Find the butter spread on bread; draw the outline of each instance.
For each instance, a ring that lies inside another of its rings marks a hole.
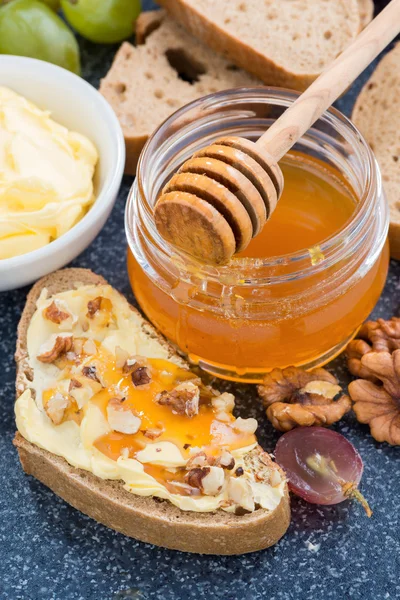
[[[159,341],[143,330],[141,317],[110,285],[81,286],[49,296],[46,287],[41,292],[27,331],[27,354],[33,380],[17,400],[15,408],[18,431],[25,439],[39,447],[63,458],[74,467],[88,471],[104,480],[120,480],[126,490],[140,496],[153,496],[166,499],[184,511],[210,512],[220,509],[230,512],[253,511],[258,508],[274,511],[283,497],[286,485],[282,474],[267,454],[260,451],[254,434],[257,424],[254,419],[236,419],[232,414],[234,399],[231,394],[221,394],[208,387]]]

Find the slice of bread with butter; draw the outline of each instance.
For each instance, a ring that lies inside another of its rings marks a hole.
[[[218,392],[205,384],[151,325],[114,289],[101,277],[86,269],[65,269],[43,278],[31,289],[19,326],[16,356],[17,368],[17,397],[15,409],[18,432],[14,440],[24,471],[34,476],[74,507],[107,526],[139,540],[182,551],[212,554],[238,554],[263,549],[276,543],[286,531],[290,520],[288,489],[283,472],[259,446],[255,437],[256,420],[233,417],[234,396]]]

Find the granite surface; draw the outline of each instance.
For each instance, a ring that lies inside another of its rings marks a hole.
[[[242,557],[220,557],[192,556],[153,547],[127,538],[105,528],[67,505],[38,482],[22,473],[12,441],[15,428],[13,410],[15,370],[12,359],[17,324],[28,289],[0,294],[0,598],[12,600],[123,600],[247,600],[370,599],[379,600],[400,598],[400,543],[398,497],[400,492],[399,449],[376,443],[369,434],[368,428],[357,423],[352,415],[347,416],[336,428],[357,447],[365,463],[362,489],[374,510],[372,519],[368,520],[358,505],[348,502],[332,507],[318,507],[292,497],[292,522],[286,536],[272,549]],[[133,302],[125,270],[126,251],[123,230],[124,204],[133,179],[126,177],[123,182],[117,204],[105,228],[92,245],[74,262],[74,266],[89,267],[104,276]],[[259,418],[261,443],[272,451],[279,436],[267,423],[255,400],[254,390],[249,386],[228,386],[238,394],[238,413]],[[111,62],[115,47],[100,47],[81,41],[84,76],[96,86]],[[386,287],[374,314],[384,317],[400,314],[400,264],[392,262]],[[348,115],[356,95],[371,68],[337,105]],[[330,366],[345,384],[347,377],[342,360],[338,359]]]

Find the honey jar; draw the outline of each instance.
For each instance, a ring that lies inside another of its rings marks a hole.
[[[295,365],[309,369],[325,363],[341,352],[374,307],[382,291],[387,274],[389,254],[387,245],[388,211],[378,166],[370,149],[358,131],[347,118],[333,108],[325,113],[280,163],[285,179],[285,189],[275,211],[259,236],[227,265],[218,267],[203,264],[169,246],[156,231],[153,216],[154,205],[165,183],[184,161],[201,148],[226,135],[243,136],[255,141],[297,97],[296,92],[267,88],[229,90],[200,99],[179,110],[160,126],[149,140],[139,160],[137,177],[128,198],[125,223],[128,242],[128,270],[132,288],[142,309],[155,326],[195,363],[216,376],[238,381],[260,382],[264,374],[274,368]]]

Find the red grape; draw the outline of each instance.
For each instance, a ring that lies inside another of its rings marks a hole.
[[[340,503],[349,498],[356,498],[362,503],[368,515],[372,514],[365,499],[361,495],[357,488],[363,472],[363,464],[360,456],[355,448],[344,436],[331,430],[320,427],[300,427],[287,432],[279,439],[275,451],[276,462],[285,470],[288,480],[290,489],[299,496],[311,503],[329,505]]]

